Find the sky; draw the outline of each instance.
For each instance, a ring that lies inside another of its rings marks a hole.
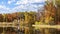
[[[45,3],[45,0],[0,0],[0,13],[10,13],[22,11],[37,11],[39,7],[43,7]]]

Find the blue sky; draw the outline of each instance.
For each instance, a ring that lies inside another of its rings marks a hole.
[[[0,0],[0,13],[10,13],[22,11],[37,11],[38,7],[43,7],[45,3],[45,0]]]

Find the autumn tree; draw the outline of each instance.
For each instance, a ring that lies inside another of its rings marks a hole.
[[[4,15],[0,14],[0,22],[3,22],[3,16]]]
[[[56,20],[58,23],[59,25],[60,23],[60,0],[56,0],[57,11],[56,14]]]

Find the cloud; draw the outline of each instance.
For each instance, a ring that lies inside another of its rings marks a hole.
[[[20,5],[15,7],[10,11],[16,11],[14,12],[23,11],[27,10],[27,7],[23,5]]]
[[[23,4],[27,4],[28,2],[28,0],[23,1],[25,0],[18,0],[16,3],[16,5]]]
[[[21,11],[37,11],[38,7],[42,7],[44,5],[39,4],[40,3],[44,2],[44,0],[20,0],[16,1],[16,4],[14,5],[18,5],[13,8],[11,8],[13,9],[9,11],[16,11],[14,12]],[[13,2],[12,0],[10,2],[9,0],[9,4]],[[37,5],[38,3],[39,5]],[[36,4],[33,4],[34,3]]]
[[[38,3],[45,2],[45,0],[20,0],[16,2],[17,5],[22,4],[34,3]]]
[[[29,0],[30,3],[40,3],[46,1],[44,0]]]
[[[9,13],[7,12],[11,9],[3,5],[0,5],[0,13]]]
[[[0,9],[4,9],[9,10],[9,8],[5,7],[7,6],[1,5],[0,4]]]
[[[36,10],[37,12],[38,7],[43,7],[45,0],[18,0],[15,5],[19,5],[14,8],[14,9],[18,11],[24,10],[25,11],[33,11],[31,10],[35,11]]]
[[[14,2],[16,1],[14,0],[9,0],[8,3],[9,4],[13,3]]]
[[[8,4],[11,4],[11,1],[8,1]]]
[[[43,2],[44,4],[44,0],[17,0],[19,1],[13,0],[9,0],[8,3],[9,4],[11,4],[11,5],[12,6],[8,5],[10,7],[6,7],[6,5],[0,5],[0,13],[11,13],[15,12],[24,11],[37,11],[39,7],[43,7],[44,6]],[[10,3],[12,3],[15,2],[17,3],[14,3],[14,5]],[[42,4],[41,5],[41,3],[42,3]],[[14,8],[11,8],[12,7]],[[4,12],[2,12],[2,11],[3,11]]]
[[[16,2],[17,6],[19,4],[27,4],[28,2],[28,0],[20,0]]]
[[[43,7],[43,5],[39,5],[27,4],[23,4],[19,5],[12,9],[12,11],[16,11],[14,12],[21,11],[37,11],[38,9],[38,7]]]

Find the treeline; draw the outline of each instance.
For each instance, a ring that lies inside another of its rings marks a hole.
[[[33,18],[34,15],[36,15],[36,12],[16,12],[16,13],[11,13],[11,14],[0,14],[0,22],[11,22],[14,21],[16,19],[16,20],[19,20],[19,19],[25,19],[25,16],[27,16],[26,19],[28,16],[31,16]],[[27,15],[29,15],[27,16]]]

